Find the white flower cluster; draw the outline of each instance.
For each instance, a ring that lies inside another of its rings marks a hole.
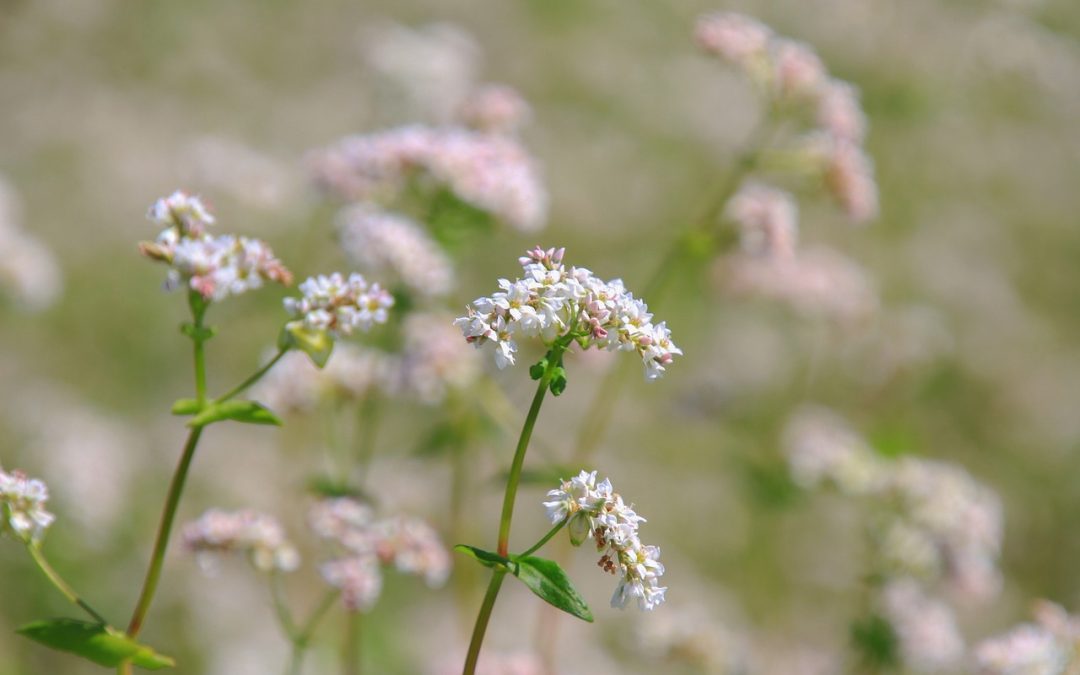
[[[356,204],[341,211],[338,216],[338,228],[341,245],[346,255],[353,263],[376,272],[389,272],[412,291],[424,297],[442,297],[454,288],[454,272],[451,261],[439,246],[429,237],[424,229],[407,217],[384,210],[370,204]]]
[[[951,608],[943,602],[927,595],[919,585],[910,579],[898,579],[887,584],[882,595],[882,609],[884,617],[892,627],[896,635],[902,661],[911,671],[925,673],[954,672],[964,656],[966,648]]]
[[[535,162],[517,140],[505,135],[484,133],[456,127],[438,128],[413,125],[370,134],[346,137],[334,145],[312,154],[310,164],[317,182],[326,189],[348,200],[382,202],[399,197],[413,180],[426,180],[449,190],[459,199],[522,231],[535,231],[543,226],[547,209],[547,195],[539,176]]]
[[[367,331],[375,324],[381,324],[387,322],[389,309],[394,303],[393,297],[377,283],[368,283],[364,277],[357,273],[351,273],[346,277],[339,273],[309,278],[298,287],[303,296],[299,298],[288,297],[283,301],[286,311],[307,330],[325,332],[336,338],[347,337],[357,330]]]
[[[18,305],[27,310],[36,311],[45,309],[56,300],[62,290],[62,276],[54,255],[40,240],[30,234],[22,227],[18,199],[13,189],[0,178],[0,292],[9,295]]]
[[[643,545],[638,536],[639,524],[646,521],[615,492],[609,479],[596,483],[597,472],[581,471],[578,476],[562,483],[560,487],[546,493],[550,500],[543,503],[552,522],[557,523],[567,519],[572,541],[579,543],[589,536],[593,539],[599,552],[604,553],[598,563],[602,570],[619,576],[619,582],[611,601],[612,607],[624,608],[628,602],[636,599],[640,610],[652,610],[664,601],[667,588],[659,586],[658,578],[664,574],[664,566],[659,560],[660,550],[657,546]]]
[[[182,528],[181,537],[185,548],[197,554],[199,563],[204,569],[212,570],[219,554],[242,553],[247,555],[252,565],[258,570],[264,572],[278,571],[289,572],[298,568],[300,560],[297,550],[288,542],[281,524],[273,517],[251,510],[229,511],[211,508],[197,520],[187,524]]]
[[[140,243],[140,250],[144,256],[170,264],[166,287],[171,290],[184,284],[207,300],[220,301],[230,296],[260,288],[266,280],[288,285],[292,284],[292,274],[274,255],[269,246],[261,240],[229,235],[212,236],[206,231],[215,221],[199,198],[177,191],[168,197],[160,199],[149,209],[148,218],[163,229],[155,241]]]
[[[524,271],[523,278],[513,281],[499,279],[500,290],[489,297],[480,297],[467,307],[467,315],[455,321],[468,341],[479,347],[489,343],[494,344],[496,364],[501,368],[514,363],[518,337],[539,338],[549,345],[559,338],[572,335],[582,348],[595,347],[609,351],[636,351],[644,364],[646,380],[657,379],[681,350],[672,342],[665,321],[655,325],[645,303],[628,292],[620,279],[604,282],[586,268],[567,267],[562,263],[564,249],[542,249],[537,247],[519,259]]]
[[[929,591],[944,584],[955,597],[973,602],[985,602],[999,592],[1001,583],[997,562],[1001,549],[1003,518],[999,497],[956,465],[908,456],[892,459],[879,455],[835,414],[815,407],[798,411],[786,428],[783,440],[794,480],[806,488],[830,483],[846,495],[868,499],[873,517],[875,572],[884,576],[886,582],[881,594],[883,614],[898,635],[906,665],[920,672],[936,672],[959,659],[964,647],[954,624],[952,609],[946,604],[930,598]]]
[[[48,497],[47,486],[41,480],[29,478],[25,473],[17,471],[7,473],[0,467],[0,534],[8,534],[25,543],[38,542],[43,538],[46,530],[55,521],[55,516],[44,508]]]
[[[774,34],[771,29],[753,18],[730,12],[711,12],[700,17],[696,26],[696,39],[704,50],[740,68],[767,97],[785,107],[793,105],[808,105],[813,108],[817,125],[798,145],[808,145],[813,151],[804,153],[810,164],[823,178],[826,187],[853,221],[864,222],[874,219],[878,211],[878,192],[872,163],[862,147],[867,125],[857,91],[851,84],[831,77],[821,60],[810,46]]]
[[[787,425],[784,443],[794,480],[807,488],[829,482],[847,495],[872,498],[884,518],[876,529],[879,555],[887,573],[920,579],[927,583],[941,580],[962,597],[982,602],[994,596],[1000,588],[1000,574],[995,564],[1002,548],[1003,520],[1001,502],[993,491],[977,482],[962,468],[947,463],[908,456],[890,460],[878,454],[836,415],[820,408],[807,408],[798,412]]]
[[[430,587],[441,586],[448,577],[451,563],[449,555],[435,531],[422,520],[405,516],[377,519],[371,508],[350,498],[336,498],[318,501],[311,510],[308,518],[313,531],[322,538],[334,541],[345,551],[345,555],[323,564],[319,569],[327,583],[342,590],[343,603],[350,611],[366,611],[374,605],[382,588],[382,566],[393,565],[399,572],[422,576]]]
[[[1068,614],[1061,606],[1041,600],[1034,609],[1035,622],[1021,624],[1004,634],[981,642],[973,650],[974,671],[979,675],[1066,675],[1076,672],[1080,665],[1080,619]]]

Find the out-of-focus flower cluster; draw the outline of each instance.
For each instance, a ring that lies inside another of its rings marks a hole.
[[[1068,614],[1064,608],[1051,602],[1039,601],[1034,608],[1035,623],[1024,623],[1002,635],[982,641],[973,650],[973,668],[978,675],[1070,675],[1080,670],[1080,618]]]
[[[439,587],[448,577],[451,563],[449,555],[435,531],[425,521],[405,516],[377,519],[372,508],[353,499],[344,497],[318,501],[311,509],[308,519],[312,529],[319,537],[335,542],[344,552],[343,556],[324,563],[319,569],[327,583],[341,590],[345,607],[353,611],[366,611],[374,605],[382,588],[382,566],[392,565],[400,572],[423,577],[430,587]]]
[[[165,287],[171,290],[184,284],[207,300],[220,301],[229,296],[260,288],[266,280],[288,285],[292,284],[292,274],[274,255],[269,246],[260,240],[230,235],[211,236],[207,230],[216,221],[199,198],[177,191],[168,197],[160,199],[151,206],[147,217],[163,229],[154,242],[140,243],[141,254],[170,265]]]
[[[458,127],[438,128],[411,125],[369,134],[346,137],[335,144],[313,154],[309,160],[318,185],[345,200],[389,204],[401,198],[410,187],[448,190],[462,201],[520,230],[533,232],[543,226],[547,208],[547,196],[534,161],[516,138]]]
[[[20,222],[19,201],[13,188],[0,178],[0,292],[10,296],[17,304],[29,310],[41,310],[51,305],[60,294],[62,287],[62,277],[57,263],[51,251],[35,237],[24,230]]]
[[[369,204],[357,204],[341,211],[338,216],[338,226],[342,248],[349,259],[363,268],[391,274],[412,291],[423,297],[441,297],[449,293],[454,287],[454,272],[451,261],[441,248],[435,244],[421,227],[406,216],[386,211]]]
[[[1002,585],[997,564],[1002,539],[1002,512],[999,497],[956,465],[907,456],[891,459],[879,455],[835,414],[820,408],[806,408],[797,413],[786,428],[784,444],[794,480],[807,489],[829,484],[845,495],[867,499],[873,514],[874,574],[883,580],[880,609],[896,633],[907,665],[924,673],[955,664],[964,651],[950,606],[929,596],[929,590],[942,586],[964,601],[983,602],[995,596]]]
[[[25,543],[38,542],[43,538],[46,530],[53,522],[56,517],[45,509],[45,503],[48,499],[48,488],[41,480],[29,478],[26,474],[16,471],[9,473],[0,468],[0,534],[7,534]]]
[[[630,600],[636,600],[640,610],[652,610],[664,601],[667,588],[659,586],[659,578],[665,571],[663,564],[659,562],[660,549],[656,546],[642,544],[638,536],[639,523],[646,521],[615,492],[609,478],[597,483],[597,472],[581,471],[578,476],[563,482],[560,487],[546,493],[550,500],[543,503],[551,520],[555,524],[566,519],[572,542],[578,545],[588,538],[593,538],[598,551],[603,554],[598,563],[602,570],[620,577],[611,602],[612,607],[623,608]]]
[[[584,350],[593,347],[610,351],[636,351],[644,364],[646,379],[657,379],[681,350],[672,342],[665,321],[655,325],[645,303],[628,292],[619,278],[606,283],[586,268],[566,267],[562,261],[565,249],[542,249],[537,247],[519,259],[524,271],[523,278],[512,281],[499,279],[501,290],[488,297],[480,297],[467,307],[467,314],[455,321],[468,341],[479,347],[489,343],[494,344],[496,364],[501,368],[514,363],[518,337],[539,338],[548,345],[570,334]]]
[[[806,134],[797,138],[790,152],[804,167],[818,176],[840,205],[854,221],[865,222],[877,216],[878,197],[872,162],[862,148],[867,126],[856,89],[851,84],[831,77],[821,60],[809,45],[776,35],[771,29],[753,18],[730,12],[712,12],[699,17],[696,28],[697,41],[705,51],[730,63],[743,71],[762,93],[774,115],[799,113],[808,108],[815,123]]]
[[[285,310],[296,320],[290,324],[314,332],[325,333],[336,339],[349,336],[357,330],[367,331],[375,324],[386,323],[388,316],[388,311],[394,304],[394,298],[377,283],[369,283],[360,273],[351,273],[347,277],[338,272],[309,278],[299,285],[301,298],[287,297],[284,301]]]
[[[370,394],[409,398],[431,405],[441,403],[449,392],[463,390],[476,381],[481,371],[478,354],[462,342],[448,315],[424,312],[409,314],[403,325],[404,338],[401,352],[392,353],[366,346],[344,343],[336,345],[324,368],[318,369],[303,353],[288,352],[253,389],[253,396],[279,413],[310,413],[325,401],[360,401]]]
[[[297,569],[300,563],[300,557],[295,547],[287,540],[283,527],[275,518],[259,512],[250,510],[230,511],[210,509],[197,520],[187,524],[182,528],[181,538],[186,549],[195,553],[200,564],[204,569],[212,570],[219,555],[237,553],[245,554],[256,569],[263,572],[279,571],[288,572]]]

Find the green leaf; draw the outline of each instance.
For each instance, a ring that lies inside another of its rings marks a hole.
[[[532,380],[540,380],[546,371],[549,362],[547,357],[545,357],[529,368],[529,373]]]
[[[216,332],[216,328],[212,327],[198,327],[194,324],[189,322],[181,323],[181,332],[194,341],[201,342],[205,342],[215,336]]]
[[[171,410],[172,414],[182,416],[198,414],[203,409],[203,405],[199,403],[196,399],[179,399],[173,403]]]
[[[30,623],[17,629],[18,633],[51,648],[76,654],[104,667],[115,667],[126,661],[150,670],[176,666],[172,658],[158,654],[151,648],[137,642],[112,627],[73,619],[61,618]]]
[[[593,616],[585,601],[571,583],[564,570],[554,561],[533,556],[512,559],[515,564],[510,568],[510,572],[519,579],[539,597],[553,606],[585,621],[593,622]]]
[[[306,353],[317,367],[323,368],[329,359],[333,349],[334,341],[325,331],[307,329],[300,321],[294,321],[285,325],[279,337],[278,346],[282,349],[298,349]]]
[[[269,410],[257,402],[242,400],[232,400],[219,403],[211,404],[189,421],[188,426],[193,427],[200,427],[226,420],[232,420],[244,423],[281,426],[282,422]]]
[[[516,565],[509,559],[498,554],[464,544],[458,544],[453,549],[457,551],[465,554],[475,559],[483,565],[490,568],[498,567],[516,568]]]
[[[370,504],[376,504],[375,498],[360,488],[340,479],[324,475],[311,476],[307,483],[307,491],[319,498],[332,498],[349,497]]]

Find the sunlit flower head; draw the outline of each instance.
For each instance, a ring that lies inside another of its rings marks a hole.
[[[562,482],[559,487],[547,493],[548,500],[543,504],[552,523],[557,523],[567,519],[572,543],[579,544],[591,537],[602,556],[597,564],[601,569],[618,577],[619,581],[611,601],[612,607],[623,608],[633,600],[641,610],[650,610],[663,603],[667,588],[659,586],[659,578],[665,573],[664,565],[659,561],[660,547],[642,544],[638,536],[639,524],[646,521],[613,490],[610,480],[597,481],[597,472],[581,471],[578,476]]]
[[[567,267],[563,264],[564,249],[543,249],[536,247],[519,259],[523,269],[523,277],[514,281],[499,279],[500,290],[491,296],[478,298],[467,307],[467,314],[455,321],[468,342],[480,347],[490,344],[494,347],[496,364],[501,368],[514,363],[518,338],[538,339],[549,346],[559,339],[573,338],[584,350],[593,347],[610,351],[634,351],[641,358],[647,379],[657,379],[681,351],[672,341],[665,322],[654,324],[645,303],[628,292],[620,279],[605,282],[585,268]]]

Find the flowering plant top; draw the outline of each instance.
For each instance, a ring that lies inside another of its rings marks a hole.
[[[633,296],[619,279],[603,281],[586,268],[566,267],[563,263],[564,249],[535,247],[519,259],[524,271],[523,277],[514,281],[499,279],[500,290],[492,295],[479,298],[468,306],[466,315],[454,320],[467,340],[479,348],[488,343],[495,345],[496,365],[501,368],[514,363],[518,337],[540,338],[548,347],[561,340],[565,345],[576,341],[583,350],[593,347],[610,351],[635,351],[642,360],[648,381],[660,377],[676,355],[683,353],[672,341],[665,322],[654,324],[645,302]]]

